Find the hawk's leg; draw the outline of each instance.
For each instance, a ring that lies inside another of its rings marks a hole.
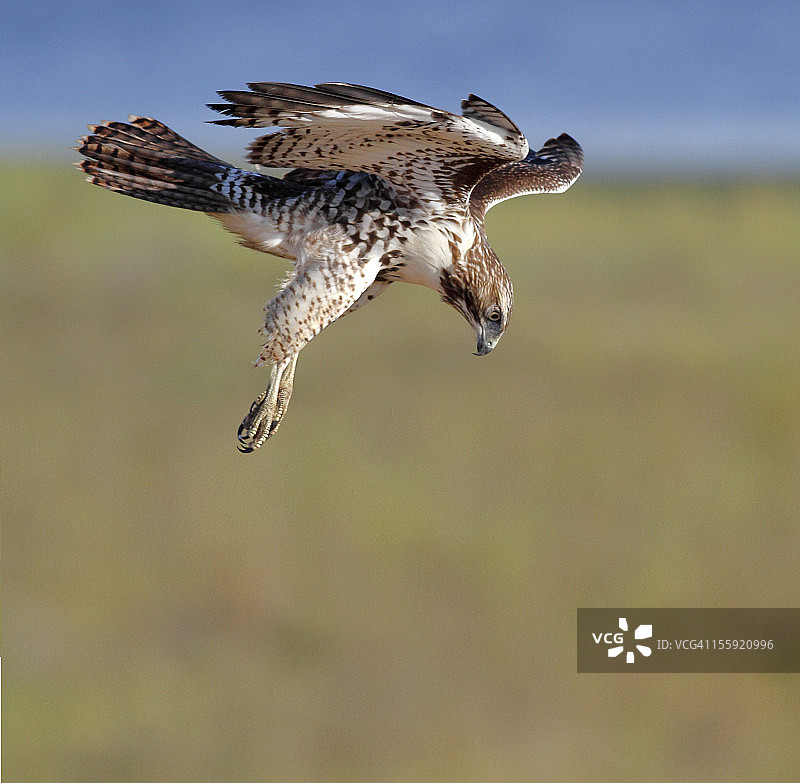
[[[261,446],[278,428],[291,397],[295,370],[298,354],[294,355],[280,362],[273,363],[268,387],[254,402],[238,430],[238,449],[244,453],[250,453]]]
[[[252,405],[239,430],[239,449],[247,454],[258,448],[277,430],[290,399],[297,357],[304,346],[324,328],[345,313],[373,283],[380,268],[380,258],[361,258],[356,248],[345,248],[346,240],[342,228],[335,226],[318,232],[306,239],[293,271],[278,294],[265,306],[264,347],[256,364],[271,364],[271,373],[268,387]]]

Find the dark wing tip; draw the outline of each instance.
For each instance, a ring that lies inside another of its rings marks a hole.
[[[488,123],[519,136],[523,135],[515,123],[503,112],[492,104],[474,94],[470,93],[467,98],[461,102],[462,114],[464,117]]]
[[[230,119],[220,119],[206,121],[210,124],[230,126],[247,126],[249,127],[258,126],[259,122],[258,114],[254,107],[249,104],[233,103],[208,103],[207,107],[221,114],[226,115]]]
[[[555,139],[561,146],[565,154],[570,160],[570,162],[582,168],[584,160],[584,155],[582,147],[576,140],[566,133],[562,133]]]
[[[548,139],[539,150],[530,152],[526,159],[528,163],[539,165],[554,166],[570,174],[573,180],[578,177],[582,170],[584,162],[584,156],[582,147],[578,142],[566,133],[562,133],[557,137]]]

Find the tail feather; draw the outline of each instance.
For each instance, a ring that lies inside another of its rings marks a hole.
[[[130,115],[129,123],[117,122],[109,122],[96,126],[90,126],[90,130],[97,135],[105,138],[112,137],[117,137],[121,140],[126,139],[140,148],[157,151],[168,152],[223,165],[228,165],[223,161],[217,158],[193,144],[162,123],[152,118]]]
[[[74,148],[87,158],[76,165],[87,174],[87,180],[106,189],[153,202],[186,209],[215,213],[227,211],[234,205],[229,197],[211,189],[229,172],[235,169],[189,142],[161,123],[151,118],[131,117],[130,123],[112,122],[89,126],[90,133],[80,139],[80,146]]]

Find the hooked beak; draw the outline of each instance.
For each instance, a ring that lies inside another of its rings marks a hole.
[[[477,349],[474,355],[479,356],[483,356],[488,354],[494,349],[502,334],[501,330],[497,328],[495,322],[484,322],[481,326],[480,332],[478,334]]]
[[[492,351],[495,346],[495,342],[490,342],[485,340],[481,337],[478,341],[477,346],[477,351],[473,354],[477,356],[482,356],[486,355]]]

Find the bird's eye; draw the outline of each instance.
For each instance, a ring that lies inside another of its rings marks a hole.
[[[487,314],[487,318],[491,321],[496,322],[500,321],[502,316],[500,310],[497,308],[492,308]]]

